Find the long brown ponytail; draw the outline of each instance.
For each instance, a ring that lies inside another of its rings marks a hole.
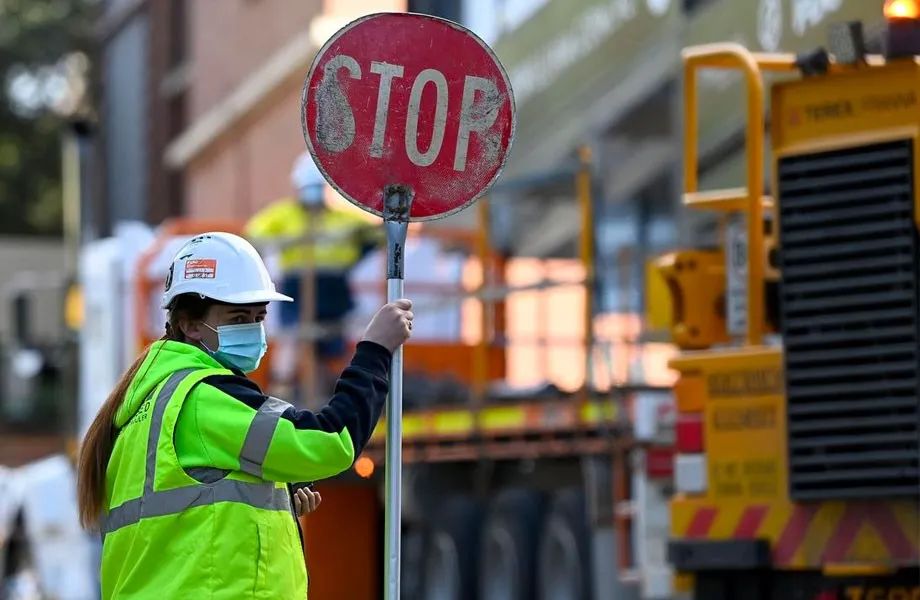
[[[77,478],[77,491],[80,523],[87,529],[96,529],[103,507],[106,469],[114,446],[116,431],[114,424],[115,415],[125,399],[126,392],[150,352],[150,347],[147,347],[121,377],[90,425],[82,443],[78,459]],[[186,341],[179,326],[180,319],[198,320],[203,318],[212,302],[197,295],[182,295],[177,298],[169,314],[169,318],[163,340]]]
[[[96,527],[102,508],[105,471],[113,448],[115,435],[114,418],[123,401],[128,388],[151,349],[147,347],[122,376],[102,406],[88,429],[83,441],[78,460],[78,471],[77,490],[80,520],[83,527],[89,529]]]

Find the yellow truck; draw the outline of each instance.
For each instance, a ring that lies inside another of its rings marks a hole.
[[[676,424],[675,494],[671,501],[669,557],[679,584],[697,600],[726,599],[906,600],[920,598],[920,284],[918,245],[920,197],[915,179],[920,160],[920,5],[914,1],[890,0],[884,4],[886,24],[877,41],[864,34],[861,23],[838,24],[830,34],[828,49],[802,55],[756,54],[733,42],[685,49],[685,206],[715,213],[724,225],[721,249],[679,251],[660,258],[659,267],[671,290],[674,312],[672,334],[682,353],[669,364],[680,374],[675,386]],[[735,69],[743,75],[747,90],[747,188],[716,191],[697,190],[697,98],[696,77],[701,69]],[[764,193],[765,164],[772,168],[771,195]]]

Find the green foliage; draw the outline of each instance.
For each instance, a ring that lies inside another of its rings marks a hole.
[[[60,235],[62,228],[61,177],[61,131],[68,118],[87,115],[89,61],[93,40],[92,30],[97,2],[93,0],[0,0],[0,234],[39,235]]]

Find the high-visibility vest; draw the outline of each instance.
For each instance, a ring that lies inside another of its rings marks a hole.
[[[318,213],[310,213],[296,199],[288,198],[271,204],[254,215],[245,226],[245,235],[255,243],[278,242],[285,245],[280,254],[279,266],[286,273],[302,270],[311,259],[314,267],[319,270],[342,271],[351,267],[360,259],[363,244],[379,242],[378,230],[359,217],[340,210],[328,209]],[[297,242],[309,232],[314,239],[312,244]]]
[[[179,463],[174,442],[175,428],[179,413],[191,389],[210,375],[232,373],[222,368],[190,368],[162,374],[162,380],[118,434],[106,474],[106,513],[102,521],[103,544],[101,577],[103,598],[164,600],[194,598],[229,599],[258,598],[273,599],[306,598],[307,578],[301,544],[286,485],[261,480],[261,466],[279,418],[289,404],[270,397],[255,415],[240,449],[240,471],[227,471],[204,468],[186,472]],[[196,394],[218,392],[205,384]],[[144,377],[158,377],[156,373],[146,373]]]

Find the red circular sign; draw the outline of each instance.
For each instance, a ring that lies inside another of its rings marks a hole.
[[[305,82],[302,100],[302,123],[307,146],[327,180],[349,201],[382,217],[384,189],[392,185],[407,185],[413,193],[411,220],[430,220],[460,211],[480,196],[495,182],[505,161],[514,133],[514,102],[509,79],[491,49],[472,32],[452,22],[421,14],[381,13],[363,17],[342,28],[318,51]]]

